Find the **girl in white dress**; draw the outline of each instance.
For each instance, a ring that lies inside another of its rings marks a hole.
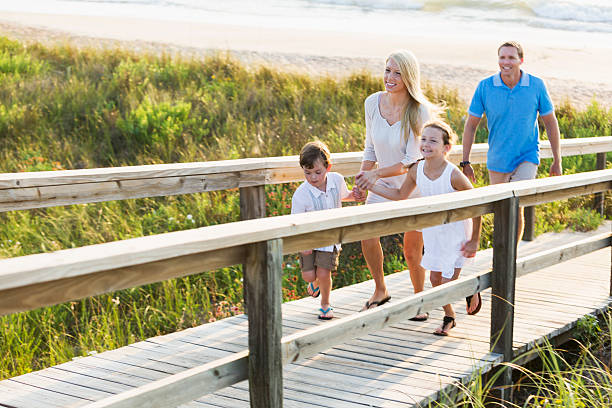
[[[376,184],[370,190],[378,195],[394,200],[406,199],[418,187],[421,196],[428,196],[449,193],[473,188],[466,176],[455,166],[445,159],[451,148],[452,141],[456,136],[450,127],[442,121],[433,121],[425,124],[422,132],[420,149],[423,159],[418,160],[417,165],[409,164],[407,176],[399,189]],[[421,265],[430,271],[430,279],[434,287],[458,278],[465,259],[474,257],[479,245],[481,217],[426,228],[422,231],[425,251]],[[455,325],[455,312],[449,303],[443,307],[445,314],[442,325],[433,333],[437,335],[446,336]],[[468,299],[467,311],[470,315],[477,313],[481,305],[481,299],[479,294]]]
[[[360,190],[370,189],[374,184],[390,188],[399,188],[404,179],[407,165],[414,162],[420,157],[419,142],[423,124],[437,114],[439,108],[428,101],[421,90],[419,66],[415,56],[409,51],[402,50],[391,53],[386,62],[384,80],[385,90],[371,95],[365,101],[366,136],[364,154],[360,172],[356,177],[356,184]],[[362,241],[362,251],[375,283],[375,292],[365,304],[364,310],[386,303],[390,298],[384,281],[383,264],[383,253],[379,237]],[[422,291],[424,286],[425,270],[420,266],[423,246],[421,231],[409,231],[404,234],[404,254],[409,270],[415,293]],[[371,192],[367,199],[366,204],[389,201],[383,197]],[[422,321],[428,319],[426,314],[416,315],[414,320]]]

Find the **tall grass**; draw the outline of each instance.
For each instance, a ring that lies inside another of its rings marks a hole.
[[[522,366],[512,363],[504,363],[504,367],[514,370],[514,384],[510,386],[510,400],[503,403],[495,399],[493,394],[494,384],[501,371],[497,371],[485,381],[481,376],[475,376],[473,380],[460,387],[461,395],[457,400],[449,395],[439,402],[432,402],[429,407],[491,407],[495,406],[517,408],[600,408],[612,406],[612,374],[610,370],[610,347],[612,340],[612,312],[608,311],[602,318],[605,328],[599,336],[591,337],[585,344],[580,341],[581,334],[575,331],[573,342],[568,349],[555,348],[548,341],[528,352],[535,360],[526,366]],[[516,359],[523,359],[523,355]]]
[[[362,150],[364,136],[363,101],[370,94],[382,88],[380,78],[359,72],[341,79],[317,78],[265,68],[249,69],[223,53],[203,60],[151,56],[119,50],[82,49],[23,44],[0,37],[0,172],[36,171],[215,160],[297,154],[304,143],[317,138],[327,143],[333,152]],[[5,378],[65,361],[72,357],[125,345],[137,340],[186,328],[242,311],[241,267],[233,267],[0,318],[0,378]],[[239,215],[238,191],[229,191],[79,205],[4,213],[0,214],[0,257],[13,257],[235,221]],[[612,113],[594,104],[582,113],[565,104],[558,112],[564,137],[594,136],[609,131]],[[572,218],[576,210],[588,207],[590,198],[580,198],[540,207],[536,233],[592,221],[588,212]],[[346,245],[333,283],[339,287],[371,278],[357,244]],[[429,98],[447,105],[447,119],[460,134],[466,109],[454,90],[425,86]],[[288,214],[291,195],[297,184],[266,186],[268,216]],[[285,257],[283,291],[285,301],[305,295],[294,256]],[[389,273],[404,269],[398,237],[385,238],[387,257],[384,270]],[[566,173],[594,169],[594,155],[564,159]],[[490,245],[491,217],[485,220],[482,246]],[[486,128],[480,126],[476,141],[486,140]],[[480,168],[478,185],[487,184],[485,172]],[[612,216],[609,198],[606,202],[606,216]]]

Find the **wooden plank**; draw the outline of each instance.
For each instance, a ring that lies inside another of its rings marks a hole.
[[[28,385],[55,393],[62,394],[81,399],[84,402],[93,401],[98,398],[103,398],[111,394],[106,392],[82,385],[70,383],[49,378],[44,376],[37,372],[34,372],[11,378],[10,381],[13,382]]]
[[[112,168],[0,174],[0,212],[73,204],[184,194],[222,190],[233,188],[244,188],[289,182],[302,181],[303,175],[296,156],[258,159],[244,159],[203,163],[185,163]],[[612,151],[612,140],[608,137],[561,140],[561,148],[563,156]],[[336,170],[347,175],[357,174],[363,154],[356,152],[333,154],[332,159]],[[487,144],[474,144],[472,151],[472,163],[486,163]],[[454,146],[449,156],[450,161],[457,163],[462,159],[461,146]],[[541,143],[541,158],[553,157],[549,143],[545,141]]]
[[[244,351],[205,365],[192,368],[132,390],[101,400],[89,405],[88,408],[117,408],[121,407],[130,408],[136,406],[161,407],[175,406],[195,399],[204,394],[212,392],[218,389],[243,380],[247,378],[247,368],[248,352]]]
[[[282,407],[283,397],[283,384],[281,352],[282,320],[281,307],[282,291],[282,251],[283,243],[281,239],[250,245],[247,254],[245,277],[245,296],[249,313],[249,389],[251,408],[271,408]]]
[[[516,260],[516,269],[517,277],[570,259],[610,246],[612,241],[612,233],[609,232],[586,238],[577,242],[571,243],[546,250],[533,255],[527,256]]]
[[[9,380],[0,382],[0,404],[10,408],[65,408],[80,407],[88,401],[61,393],[56,393],[37,387],[26,384],[19,383]]]
[[[72,184],[125,181],[132,180],[212,175],[217,174],[225,178],[229,174],[252,172],[256,173],[267,170],[274,170],[278,171],[289,170],[300,171],[298,156],[284,156],[280,157],[254,158],[220,161],[132,166],[91,169],[0,174],[0,189],[23,188]],[[563,156],[586,154],[612,151],[612,136],[572,139],[561,139],[560,144]],[[357,170],[362,160],[362,152],[349,152],[345,153],[333,153],[330,158],[335,167],[350,166]],[[472,148],[472,163],[485,163],[488,144],[474,144]],[[462,146],[457,145],[452,148],[449,156],[449,160],[457,163],[462,160]],[[552,152],[548,141],[540,141],[540,158],[552,158]],[[296,179],[290,178],[285,181],[299,181],[303,178],[303,174],[298,174]],[[275,183],[280,181],[272,176],[268,182]]]
[[[244,258],[245,247],[235,247],[183,256],[179,258],[174,258],[123,268],[112,269],[97,273],[88,274],[5,289],[0,291],[0,315],[13,313],[73,300],[156,282],[178,277],[199,273],[220,267],[241,263]],[[0,277],[0,281],[7,283],[10,277]],[[26,274],[21,276],[28,282],[36,277],[26,278]],[[7,286],[13,286],[10,282]]]

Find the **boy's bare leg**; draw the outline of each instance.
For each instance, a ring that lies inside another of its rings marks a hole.
[[[374,294],[370,297],[369,302],[379,301],[388,296],[386,285],[384,280],[383,263],[383,253],[379,238],[374,238],[361,241],[362,251],[367,264],[375,283],[375,289]]]
[[[316,266],[316,274],[319,285],[321,296],[321,307],[326,310],[330,305],[330,294],[332,286],[331,270]]]
[[[307,282],[315,282],[316,280],[316,275],[315,270],[310,270],[306,271],[302,271],[302,278]]]

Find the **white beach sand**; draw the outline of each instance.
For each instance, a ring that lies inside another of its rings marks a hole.
[[[0,35],[25,41],[38,41],[44,43],[69,43],[77,46],[120,47],[136,51],[163,52],[188,56],[201,56],[215,50],[228,51],[239,59],[251,65],[264,64],[283,69],[301,71],[316,75],[343,76],[360,69],[381,74],[385,56],[394,49],[405,48],[413,51],[421,63],[423,79],[437,85],[442,84],[458,90],[461,98],[468,102],[479,80],[497,70],[496,46],[509,38],[498,38],[494,35],[467,36],[443,34],[428,35],[409,33],[398,35],[367,33],[352,33],[316,30],[293,30],[277,28],[263,28],[233,25],[149,20],[134,18],[9,13],[3,12],[0,16]],[[612,46],[603,42],[586,46],[571,40],[571,32],[567,38],[519,38],[526,50],[524,69],[545,79],[552,97],[558,103],[567,98],[576,106],[585,107],[595,98],[604,106],[612,107]]]

